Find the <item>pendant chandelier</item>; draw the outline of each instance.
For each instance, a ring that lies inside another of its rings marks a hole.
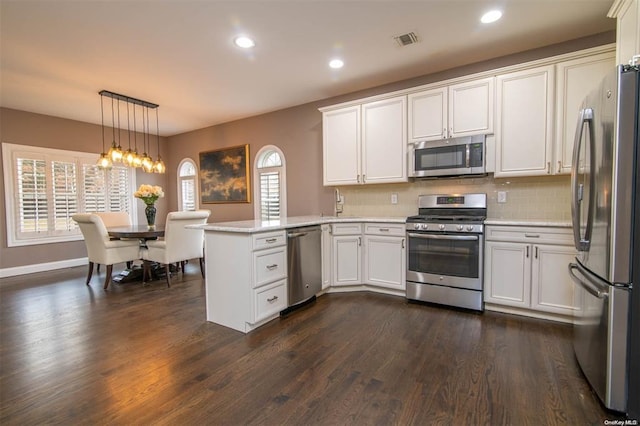
[[[139,168],[148,173],[165,173],[166,167],[160,155],[158,105],[145,101],[108,91],[102,89],[99,93],[101,100],[102,136],[102,151],[97,163],[98,167],[102,169],[110,169],[114,164],[121,163],[127,167]],[[112,142],[109,150],[105,152],[104,96],[111,98],[111,114]],[[157,158],[154,162],[151,156],[151,133],[149,123],[149,109],[154,109],[156,113],[156,142]],[[121,126],[120,105],[121,101],[126,102],[128,150],[124,150],[121,145],[122,130]],[[137,109],[141,110],[142,138],[142,156],[138,152]],[[131,141],[131,111],[133,118],[133,132],[134,138],[133,147]],[[117,142],[116,139],[116,125],[117,127]],[[117,100],[117,107],[113,104]],[[117,112],[117,126],[116,123],[116,110]]]

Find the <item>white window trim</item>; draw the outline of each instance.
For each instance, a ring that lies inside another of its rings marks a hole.
[[[194,167],[195,171],[194,180],[194,203],[196,211],[200,208],[199,199],[199,180],[198,182],[199,171],[196,162],[192,159],[187,157],[182,160],[179,164],[176,171],[177,177],[178,203],[178,207],[179,211],[183,211],[182,200],[182,178],[180,175],[180,171],[184,163],[190,162]]]
[[[3,169],[5,199],[6,221],[7,245],[9,247],[34,245],[83,240],[83,236],[78,229],[78,233],[63,235],[50,235],[40,238],[17,238],[17,231],[14,227],[17,213],[15,193],[16,189],[15,174],[15,155],[22,153],[36,157],[57,157],[76,162],[79,167],[83,164],[96,162],[98,155],[94,153],[90,153],[64,150],[7,143],[2,143]],[[136,188],[136,173],[131,173],[130,187],[132,195]],[[137,203],[131,203],[131,217],[137,217]],[[81,192],[83,188],[79,187],[77,191]]]
[[[287,196],[286,161],[283,151],[274,145],[266,145],[258,151],[254,159],[253,169],[254,207],[254,219],[260,220],[261,216],[260,176],[260,170],[277,170],[281,173],[280,177],[281,183],[280,194],[281,194],[280,217],[285,219],[287,216]],[[273,168],[263,169],[258,169],[258,162],[266,151],[274,151],[278,153],[282,162],[282,166]]]

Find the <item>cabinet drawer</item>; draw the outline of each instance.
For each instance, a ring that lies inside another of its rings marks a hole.
[[[405,224],[373,223],[367,223],[364,225],[365,229],[364,233],[368,235],[398,236],[405,236]]]
[[[356,235],[361,234],[362,228],[360,223],[341,223],[337,224],[332,224],[332,231],[333,235]]]
[[[267,248],[282,246],[286,244],[286,231],[279,231],[277,232],[261,233],[253,235],[253,250],[259,250]]]
[[[286,247],[282,247],[278,248],[258,251],[253,253],[255,276],[254,288],[258,287],[263,285],[286,277],[287,272],[286,257]]]
[[[486,241],[497,241],[518,242],[546,244],[573,245],[573,236],[572,229],[568,228],[534,227],[525,227],[495,226],[491,225],[486,227]]]
[[[269,285],[254,290],[254,295],[255,307],[254,316],[255,322],[260,321],[283,310],[287,307],[287,293],[286,280],[281,280]]]

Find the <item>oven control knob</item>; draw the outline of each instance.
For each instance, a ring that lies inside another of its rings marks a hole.
[[[445,229],[445,225],[444,224],[440,224],[439,227],[440,230],[444,230]]]
[[[467,225],[466,230],[469,231],[473,231],[474,228],[473,225]]]
[[[416,223],[413,225],[414,229],[419,230],[421,226],[420,225],[419,223]]]
[[[422,224],[421,229],[426,230],[428,229],[428,224]]]
[[[463,225],[457,225],[456,228],[459,231],[463,231],[464,227]]]

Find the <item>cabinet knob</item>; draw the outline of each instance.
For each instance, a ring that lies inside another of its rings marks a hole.
[[[547,174],[551,174],[551,162],[547,162]]]
[[[561,173],[562,167],[562,162],[560,161],[558,161],[558,166],[557,173]]]

